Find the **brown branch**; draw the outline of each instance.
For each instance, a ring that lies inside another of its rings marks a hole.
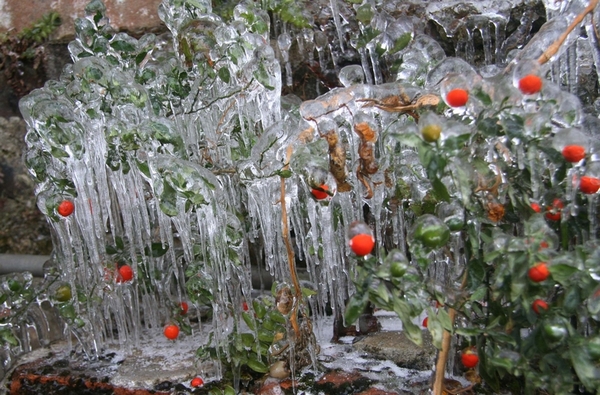
[[[551,44],[542,54],[537,60],[540,65],[545,63],[550,60],[550,58],[556,54],[567,38],[570,33],[582,22],[586,15],[592,12],[597,5],[599,0],[590,0],[588,5],[573,21],[564,32],[560,35],[558,39]]]
[[[295,291],[295,298],[292,309],[290,313],[290,322],[294,330],[297,340],[301,334],[297,319],[298,319],[297,314],[298,306],[302,298],[302,292],[298,278],[295,265],[295,258],[293,249],[289,237],[289,229],[286,203],[285,198],[286,194],[284,177],[280,177],[280,197],[282,221],[282,236],[286,247],[289,267],[292,281]],[[293,149],[292,146],[288,146],[286,154],[286,163],[282,170],[288,170]]]

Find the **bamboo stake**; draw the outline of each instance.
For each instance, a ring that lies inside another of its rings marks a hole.
[[[289,269],[291,274],[291,278],[295,291],[295,298],[292,309],[290,313],[290,322],[294,330],[297,340],[300,336],[300,330],[297,319],[297,310],[302,297],[302,293],[295,266],[295,258],[292,246],[289,237],[289,229],[287,211],[285,199],[285,178],[280,176],[280,199],[282,215],[282,236],[286,247]],[[293,150],[292,146],[288,146],[286,153],[286,163],[282,170],[286,170],[289,168],[289,164]]]
[[[550,58],[556,54],[567,38],[570,33],[582,22],[586,15],[593,11],[598,4],[599,0],[590,0],[590,2],[586,8],[578,15],[568,27],[559,37],[559,38],[548,47],[537,60],[540,65],[544,64],[551,59]]]
[[[439,354],[436,365],[435,379],[433,389],[433,395],[442,395],[443,393],[445,370],[446,365],[448,358],[451,346],[451,333],[445,329],[443,332],[442,344],[442,348]],[[454,325],[455,318],[456,312],[454,308],[450,308],[448,312],[452,325]]]

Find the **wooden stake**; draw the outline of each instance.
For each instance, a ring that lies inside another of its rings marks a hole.
[[[302,292],[297,275],[295,264],[295,258],[292,246],[289,237],[289,229],[287,211],[285,199],[285,177],[280,177],[280,198],[282,221],[282,236],[286,247],[288,260],[289,269],[291,274],[291,278],[295,291],[295,298],[292,309],[290,313],[290,322],[294,330],[297,340],[300,336],[300,330],[297,319],[298,319],[297,314],[298,307],[302,299]],[[282,170],[286,170],[289,168],[289,164],[293,150],[292,146],[288,146],[286,153],[286,163]]]
[[[445,329],[443,333],[442,344],[442,348],[439,354],[436,365],[435,379],[433,387],[433,395],[442,395],[444,386],[445,369],[449,354],[451,346],[451,333]],[[455,318],[456,312],[453,308],[450,308],[448,313],[453,327]]]

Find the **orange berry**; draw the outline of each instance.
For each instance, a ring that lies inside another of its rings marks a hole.
[[[179,330],[178,326],[171,324],[165,327],[163,332],[165,337],[166,337],[171,340],[173,340],[177,338],[179,334]]]
[[[529,277],[532,281],[537,282],[541,282],[545,280],[549,277],[550,273],[547,267],[546,263],[542,262],[534,266],[529,269],[528,274]]]
[[[582,176],[580,180],[579,188],[583,194],[595,194],[600,188],[600,179],[599,179],[595,177],[587,176]]]
[[[199,387],[203,385],[204,383],[203,379],[199,377],[196,377],[190,381],[192,382],[190,383],[192,387]]]
[[[537,299],[532,302],[532,308],[536,314],[540,314],[544,311],[548,310],[548,305],[546,301],[539,299]]]
[[[124,265],[120,267],[119,267],[116,281],[120,283],[123,282],[127,282],[132,280],[133,278],[133,272],[132,268],[128,265]]]
[[[312,189],[311,192],[314,197],[318,200],[322,200],[328,197],[329,196],[327,192],[329,189],[327,185],[325,184],[323,184],[319,187],[323,190],[316,189]]]
[[[373,236],[366,234],[358,234],[349,241],[349,245],[351,249],[356,255],[363,256],[368,255],[373,250],[375,243]]]
[[[537,93],[541,90],[542,86],[542,80],[538,75],[528,74],[519,80],[518,85],[519,89],[523,94],[530,95]]]
[[[61,216],[66,217],[70,215],[74,212],[74,203],[68,200],[63,200],[59,205],[57,209],[58,212]]]
[[[579,145],[567,145],[562,149],[562,154],[565,160],[572,163],[577,163],[583,159],[584,159],[586,155],[585,148]]]
[[[459,107],[463,106],[467,103],[469,96],[468,90],[459,89],[454,89],[448,92],[446,96],[446,101],[449,106],[454,107]]]

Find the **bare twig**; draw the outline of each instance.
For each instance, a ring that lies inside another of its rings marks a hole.
[[[540,64],[544,64],[551,59],[550,58],[556,54],[567,38],[570,33],[582,22],[586,15],[592,12],[597,5],[599,0],[590,0],[588,5],[573,21],[564,32],[560,35],[558,39],[551,44],[542,54],[537,61]]]

